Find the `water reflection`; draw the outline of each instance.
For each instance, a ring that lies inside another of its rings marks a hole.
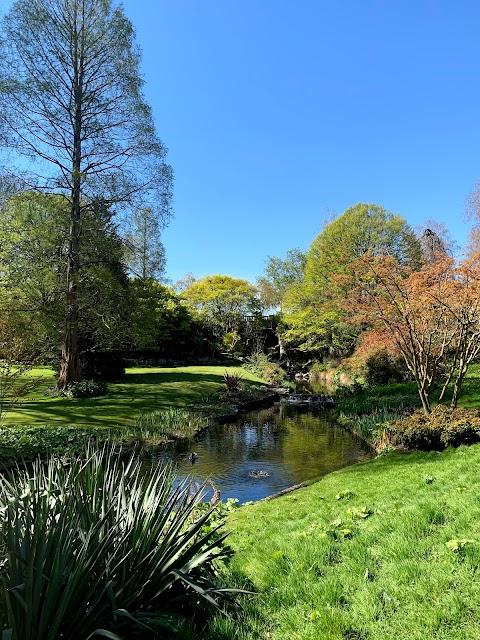
[[[294,484],[313,479],[366,457],[370,455],[370,450],[363,442],[334,423],[326,412],[310,407],[276,405],[269,408],[245,414],[235,423],[216,426],[204,432],[194,444],[184,445],[172,451],[164,451],[152,455],[151,462],[156,464],[171,460],[176,464],[181,478],[193,474],[196,481],[201,482],[210,477],[219,489],[223,500],[230,497],[239,499],[240,503],[252,500],[256,501]],[[192,462],[190,454],[193,449],[198,454]]]

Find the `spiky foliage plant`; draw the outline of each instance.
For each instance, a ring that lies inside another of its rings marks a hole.
[[[231,393],[235,393],[239,391],[241,380],[242,382],[243,376],[236,372],[229,373],[226,369],[223,376],[223,379],[227,389],[227,392]]]
[[[0,570],[0,588],[3,637],[15,640],[85,640],[96,635],[117,639],[130,626],[174,628],[178,618],[192,613],[192,601],[202,601],[215,605],[220,591],[212,585],[215,560],[230,554],[223,544],[225,535],[218,535],[219,526],[206,527],[213,511],[196,509],[202,497],[202,489],[193,492],[189,484],[177,484],[171,467],[155,466],[146,474],[139,457],[134,455],[125,461],[109,444],[102,449],[90,449],[85,457],[75,457],[66,462],[54,457],[0,477],[0,540],[2,559]]]

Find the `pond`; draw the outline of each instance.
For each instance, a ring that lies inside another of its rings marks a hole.
[[[209,477],[218,489],[222,500],[237,498],[241,504],[248,501],[257,501],[298,483],[314,479],[340,468],[371,456],[371,450],[367,444],[335,423],[327,411],[303,406],[293,406],[279,403],[271,407],[244,414],[234,423],[214,426],[203,432],[194,443],[180,445],[174,450],[157,452],[151,455],[151,463],[156,464],[171,461],[177,466],[179,477],[193,476],[195,482],[201,483]],[[188,458],[193,449],[198,455],[193,462]]]

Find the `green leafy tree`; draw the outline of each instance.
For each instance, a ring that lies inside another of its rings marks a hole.
[[[0,224],[3,231],[0,249],[0,312],[11,328],[11,339],[16,341],[19,357],[28,360],[58,358],[61,349],[63,324],[65,315],[65,254],[68,250],[69,213],[65,201],[61,196],[28,192],[22,192],[10,198],[0,210]],[[123,244],[112,221],[108,208],[99,205],[84,215],[84,225],[82,249],[82,265],[78,301],[80,313],[78,331],[80,352],[105,349],[121,345],[127,334],[125,319],[129,317],[129,299],[128,282],[123,264]]]
[[[139,52],[134,42],[134,31],[121,6],[109,0],[17,0],[2,21],[0,48],[2,63],[0,75],[1,144],[25,165],[24,158],[35,160],[23,177],[27,184],[41,191],[58,193],[64,200],[69,216],[65,258],[65,312],[60,371],[57,387],[64,388],[69,382],[81,379],[79,352],[79,338],[82,256],[86,221],[100,203],[125,215],[130,209],[155,203],[155,211],[164,218],[168,215],[171,192],[171,171],[164,161],[166,150],[155,133],[150,110],[142,94],[142,82],[139,70]]]
[[[306,254],[298,249],[298,247],[288,251],[283,260],[277,257],[269,257],[263,276],[257,278],[257,285],[264,308],[276,311],[274,324],[277,344],[269,346],[273,349],[278,348],[278,353],[281,360],[285,355],[284,336],[286,329],[283,319],[283,304],[288,291],[303,281],[306,263]]]
[[[347,322],[342,307],[342,301],[348,294],[343,276],[352,274],[356,260],[366,253],[386,252],[396,258],[400,264],[419,264],[421,259],[420,245],[414,233],[402,216],[394,214],[377,205],[360,203],[348,209],[335,220],[328,224],[312,243],[307,254],[304,279],[301,283],[291,286],[287,291],[284,304],[285,314],[284,318],[288,328],[286,335],[288,341],[302,350],[322,356],[347,354],[354,342],[357,334]]]
[[[176,293],[169,287],[163,285],[153,279],[133,279],[130,285],[133,291],[134,307],[132,320],[133,334],[133,341],[138,349],[159,351],[164,357],[176,357],[183,356],[187,352],[194,349],[193,336],[195,332],[194,321],[191,314],[186,305]]]
[[[297,248],[288,251],[284,260],[277,257],[269,257],[267,263],[263,276],[257,278],[257,284],[263,304],[267,308],[281,308],[286,293],[291,286],[302,282],[304,275],[306,263],[306,254]]]
[[[261,305],[256,287],[250,284],[247,280],[234,278],[226,275],[214,275],[205,277],[192,283],[182,294],[183,298],[195,312],[201,321],[210,325],[215,336],[221,342],[226,334],[233,332],[243,333],[242,329],[247,317],[259,314],[261,310]]]
[[[134,277],[143,279],[152,278],[159,280],[163,275],[165,268],[165,249],[161,239],[161,232],[162,228],[158,216],[154,211],[152,207],[142,207],[135,210],[132,217],[132,229],[127,235],[126,241],[127,251],[127,267]]]

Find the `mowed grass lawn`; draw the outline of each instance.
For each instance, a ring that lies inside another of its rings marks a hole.
[[[252,589],[257,595],[244,597],[232,621],[219,616],[204,637],[213,640],[240,639],[307,640],[479,640],[480,633],[480,445],[429,453],[393,454],[332,473],[313,485],[272,501],[242,507],[229,517],[228,528],[233,530],[229,540],[236,553],[224,582]]]
[[[255,593],[241,597],[229,616],[219,615],[200,633],[187,630],[177,638],[206,640],[480,640],[480,444],[440,452],[394,453],[332,473],[314,484],[272,501],[243,506],[228,517],[227,528],[232,531],[229,542],[236,554],[223,572],[224,585],[248,589]],[[41,389],[7,418],[11,423],[115,425],[132,423],[141,412],[168,406],[181,406],[222,389],[224,367],[191,367],[171,369],[130,369],[124,381],[110,385],[109,396],[87,400],[72,400],[45,397]],[[462,394],[461,405],[479,407],[480,367],[471,369]],[[42,370],[31,373],[45,376],[45,388],[53,383],[52,371]],[[255,378],[242,371],[246,380]]]
[[[47,389],[55,384],[54,371],[44,366],[29,371],[28,376],[43,380],[41,385],[18,405],[7,411],[4,417],[4,424],[35,425],[47,424],[52,425],[113,426],[118,425],[131,426],[141,413],[168,407],[184,407],[189,403],[217,393],[225,388],[223,377],[225,371],[239,373],[246,382],[265,383],[247,371],[234,367],[211,366],[205,367],[149,368],[128,368],[124,379],[118,382],[108,383],[108,395],[87,399],[69,399],[62,397],[52,397],[47,395]]]

